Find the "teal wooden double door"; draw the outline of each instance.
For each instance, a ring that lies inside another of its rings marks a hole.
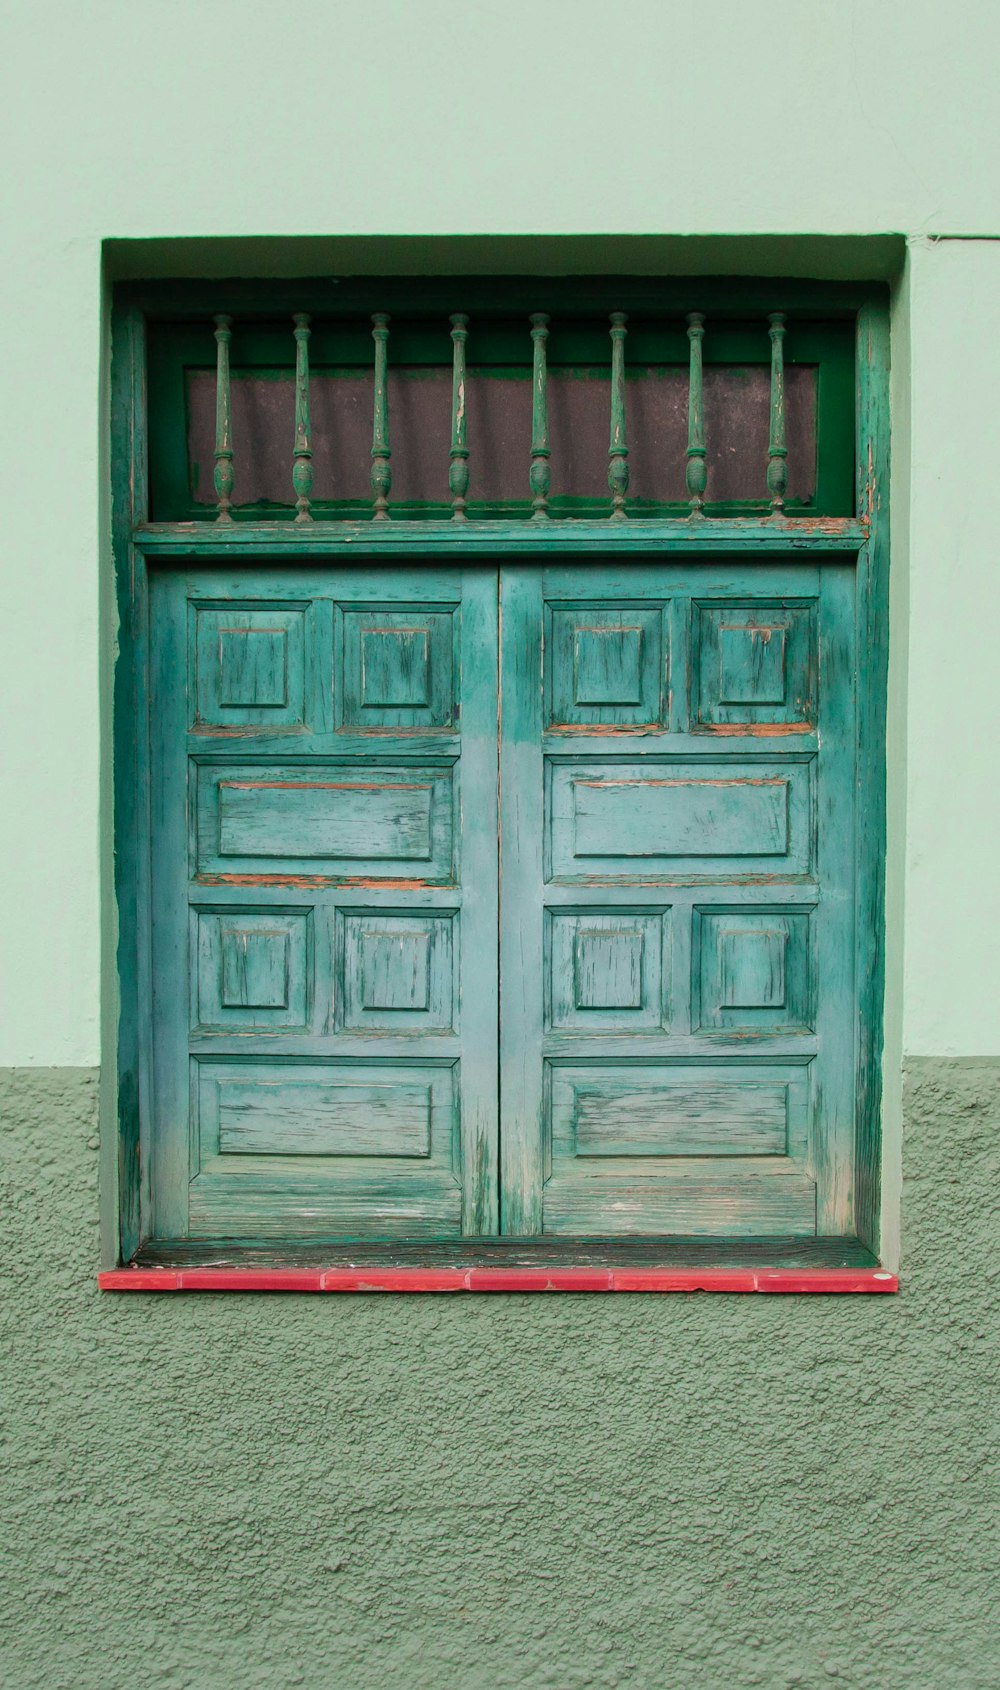
[[[852,566],[669,561],[490,567],[158,569],[151,574],[149,662],[152,883],[151,1180],[157,1237],[431,1241],[472,1236],[833,1236],[851,1231],[855,1092],[855,605]]]

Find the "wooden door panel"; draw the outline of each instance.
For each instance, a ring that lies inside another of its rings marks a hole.
[[[455,764],[416,767],[368,763],[363,766],[314,758],[307,767],[271,764],[191,763],[192,807],[196,831],[198,880],[204,884],[220,880],[235,884],[262,871],[288,879],[302,877],[351,883],[411,878],[426,885],[452,883],[456,859],[454,815]]]
[[[501,1002],[503,1225],[508,1233],[750,1235],[844,1233],[851,1226],[850,1145],[853,1128],[854,667],[853,573],[844,566],[664,566],[504,569],[501,586],[503,639]]]
[[[549,878],[567,881],[616,881],[702,877],[748,878],[782,869],[792,876],[807,873],[810,859],[811,771],[809,765],[754,761],[721,763],[693,760],[658,762],[650,752],[642,762],[553,759],[546,765]]]
[[[237,582],[218,571],[153,574],[151,594],[153,779],[156,1227],[162,1237],[440,1238],[497,1231],[497,704],[497,580],[495,571],[337,570],[245,568]]]

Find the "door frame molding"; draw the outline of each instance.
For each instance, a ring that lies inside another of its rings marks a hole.
[[[142,1247],[149,1206],[149,1028],[151,1024],[148,720],[148,562],[242,563],[358,558],[462,563],[519,558],[536,564],[547,559],[692,557],[780,559],[836,553],[857,558],[859,828],[857,842],[856,978],[857,984],[855,1206],[859,1242],[877,1257],[880,1239],[882,1076],[885,975],[886,736],[889,621],[889,311],[884,287],[852,289],[851,309],[856,310],[856,518],[645,518],[626,523],[569,519],[536,525],[520,521],[312,524],[306,533],[287,522],[236,523],[225,533],[210,521],[152,525],[147,519],[146,315],[150,289],[116,289],[111,318],[111,534],[118,621],[108,632],[113,681],[110,785],[113,805],[114,907],[111,918],[117,965],[117,1038],[105,1054],[101,1129],[113,1137],[113,1154],[106,1159],[104,1267],[131,1261]],[[721,1266],[727,1254],[721,1245],[714,1252]]]

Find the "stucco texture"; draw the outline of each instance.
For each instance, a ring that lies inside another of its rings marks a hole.
[[[568,1296],[350,1297],[98,1294],[96,1076],[89,1070],[7,1070],[0,1088],[3,1158],[3,1478],[1,1678],[6,1690],[286,1690],[706,1690],[840,1684],[872,1690],[986,1690],[1000,1682],[1000,1642],[991,1611],[995,1549],[998,1272],[992,1211],[999,1174],[1000,1065],[922,1061],[907,1092],[903,1288],[898,1298]]]

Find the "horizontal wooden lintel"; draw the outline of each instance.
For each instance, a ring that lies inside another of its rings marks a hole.
[[[389,1268],[375,1266],[325,1269],[193,1268],[180,1269],[127,1267],[103,1272],[98,1275],[99,1288],[110,1291],[375,1292],[536,1292],[540,1291],[629,1292],[832,1293],[836,1294],[889,1293],[899,1290],[897,1276],[883,1269],[661,1269],[645,1267],[527,1269],[521,1268]]]
[[[773,557],[826,552],[856,554],[868,539],[867,526],[854,518],[640,518],[617,523],[579,518],[555,518],[543,523],[486,518],[457,523],[447,520],[401,520],[379,523],[319,519],[310,523],[238,521],[223,523],[208,521],[145,524],[135,530],[134,543],[149,556],[202,560],[236,552],[242,557],[433,557],[439,561],[511,555],[554,555],[707,556],[717,551]]]

